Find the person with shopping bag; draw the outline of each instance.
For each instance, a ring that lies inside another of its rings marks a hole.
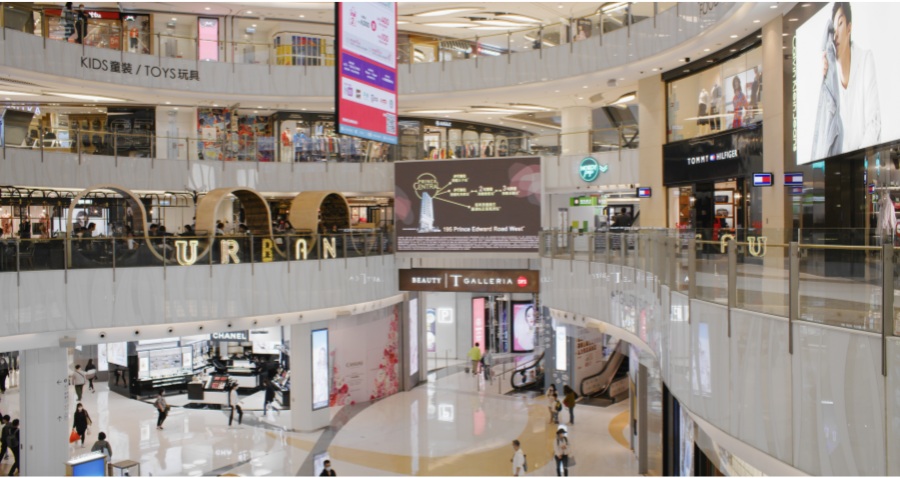
[[[164,395],[164,390],[160,390],[157,400],[153,403],[158,412],[157,429],[162,431],[164,422],[170,409],[165,400]]]
[[[89,415],[81,403],[78,403],[75,410],[74,418],[73,431],[76,431],[81,442],[81,448],[84,448],[84,442],[88,427],[90,426],[92,422]],[[70,436],[70,442],[72,442],[71,435]]]

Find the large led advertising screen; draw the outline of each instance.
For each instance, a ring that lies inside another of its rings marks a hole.
[[[312,410],[318,410],[329,406],[330,381],[329,378],[329,358],[328,329],[318,329],[312,331]]]
[[[512,306],[513,320],[513,352],[529,352],[534,350],[536,323],[536,312],[533,303],[513,302]]]
[[[900,4],[894,3],[828,3],[796,30],[795,45],[796,142],[797,163],[802,164],[895,140],[900,138],[900,109],[894,107],[900,100],[900,92],[892,85],[900,75],[900,64],[896,60],[896,47],[892,40],[893,21],[900,13]]]
[[[398,104],[397,99],[397,3],[381,2],[362,3],[350,2],[338,2],[336,6],[337,17],[338,61],[336,65],[336,107],[339,133],[396,145],[398,134],[397,121]]]
[[[395,220],[398,252],[537,252],[540,223],[540,206],[541,188],[540,157],[509,158],[395,162]]]

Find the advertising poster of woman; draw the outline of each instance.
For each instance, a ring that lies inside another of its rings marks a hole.
[[[528,352],[534,349],[536,319],[536,312],[533,303],[513,303],[513,352]]]

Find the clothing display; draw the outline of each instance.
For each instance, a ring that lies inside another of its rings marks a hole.
[[[721,129],[722,120],[718,116],[721,110],[719,106],[723,98],[723,94],[721,88],[718,83],[715,82],[710,92],[710,101],[709,112],[710,116],[714,116],[710,120],[711,130],[717,131]]]
[[[698,125],[708,125],[710,121],[707,117],[710,98],[707,90],[704,87],[700,92],[699,96],[698,105]]]

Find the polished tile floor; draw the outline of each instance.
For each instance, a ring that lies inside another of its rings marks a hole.
[[[245,413],[243,425],[228,427],[228,411],[174,408],[161,431],[156,430],[156,413],[151,405],[109,392],[105,383],[97,383],[96,393],[85,392],[83,403],[95,421],[84,450],[74,444],[69,450],[74,457],[89,449],[99,431],[106,431],[114,452],[113,461],[129,459],[141,462],[143,475],[311,475],[312,450],[326,449],[339,476],[370,475],[511,475],[511,440],[519,438],[527,457],[530,476],[555,476],[552,457],[552,440],[557,426],[549,424],[545,399],[502,396],[481,380],[460,372],[438,378],[433,373],[428,382],[412,390],[351,410],[332,409],[333,427],[328,432],[300,433],[285,431],[290,422],[290,410],[262,417],[259,411]],[[569,473],[576,476],[637,475],[637,462],[628,447],[628,401],[605,408],[576,406],[576,424],[568,426],[570,442],[578,463]],[[18,389],[12,388],[1,398],[0,410],[15,417],[18,413]],[[10,464],[3,462],[0,472],[5,472]],[[351,417],[342,426],[340,416]],[[560,419],[569,419],[565,410]]]

